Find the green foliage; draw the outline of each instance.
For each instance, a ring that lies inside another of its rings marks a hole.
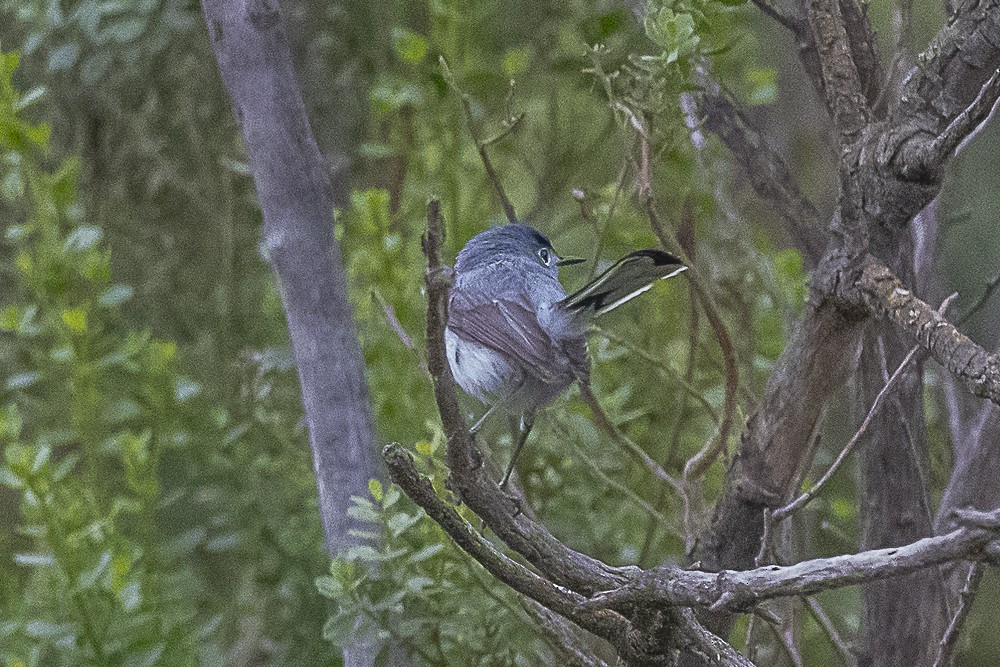
[[[0,534],[0,614],[3,618],[0,660],[16,665],[183,665],[226,652],[249,618],[266,614],[276,639],[269,653],[278,661],[321,663],[331,658],[295,641],[297,633],[310,634],[298,616],[320,616],[315,599],[296,594],[311,589],[311,569],[319,566],[321,539],[315,519],[315,488],[298,420],[300,409],[294,392],[286,397],[275,376],[289,377],[287,366],[262,358],[246,365],[253,375],[238,411],[204,397],[202,383],[181,374],[179,346],[128,324],[122,316],[136,290],[112,279],[112,257],[101,227],[92,225],[76,194],[78,162],[70,158],[49,167],[48,128],[24,120],[24,101],[10,84],[18,57],[0,52],[0,148],[3,182],[24,184],[4,188],[5,205],[22,219],[6,228],[6,250],[13,258],[0,308],[0,480],[5,516],[17,517],[17,530]],[[215,570],[229,573],[228,583],[209,584]],[[293,483],[274,481],[294,470]],[[313,508],[309,520],[302,520],[301,507]],[[246,486],[265,489],[251,496]],[[318,619],[311,635],[319,638]]]
[[[439,527],[420,510],[401,498],[400,490],[392,485],[386,490],[374,479],[370,487],[371,498],[355,497],[349,514],[367,527],[357,535],[379,546],[362,545],[347,549],[331,563],[330,574],[316,579],[318,591],[335,602],[335,611],[324,626],[323,637],[340,646],[365,638],[376,637],[405,652],[417,665],[523,665],[552,664],[552,651],[539,639],[527,613],[511,590],[497,586],[490,576],[455,547]],[[436,486],[443,491],[440,477],[435,476]]]

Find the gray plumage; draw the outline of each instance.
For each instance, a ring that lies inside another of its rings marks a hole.
[[[574,381],[588,377],[590,366],[585,331],[592,315],[607,312],[649,288],[655,279],[673,276],[687,268],[675,256],[656,250],[641,250],[628,255],[569,297],[558,279],[557,258],[548,239],[528,225],[512,224],[484,231],[471,239],[457,257],[445,335],[448,359],[456,381],[467,392],[488,405],[501,407],[510,414],[529,416],[552,401]]]

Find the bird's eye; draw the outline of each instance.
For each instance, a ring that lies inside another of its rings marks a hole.
[[[548,249],[543,247],[544,248],[539,249],[538,254],[543,264],[547,267],[550,263],[550,254]]]

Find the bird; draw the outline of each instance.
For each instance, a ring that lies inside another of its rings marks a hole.
[[[656,280],[675,276],[689,268],[677,257],[661,250],[645,249],[629,253],[570,295],[559,281],[558,268],[586,260],[559,257],[548,238],[528,224],[510,223],[481,232],[469,240],[457,256],[449,294],[445,335],[446,353],[452,376],[461,388],[489,408],[469,430],[475,434],[490,415],[499,409],[519,420],[518,436],[500,487],[504,489],[534,423],[537,411],[551,403],[575,381],[587,382],[591,366],[585,330],[594,317],[607,313],[649,289]]]

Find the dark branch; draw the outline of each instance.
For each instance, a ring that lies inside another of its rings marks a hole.
[[[828,109],[844,146],[853,143],[868,122],[867,101],[862,88],[857,66],[852,56],[851,46],[841,13],[840,3],[836,0],[807,0],[807,16],[813,34],[821,68],[824,93]]]
[[[473,115],[470,97],[460,89],[444,57],[440,55],[439,60],[445,80],[454,89],[460,100],[464,114],[468,131],[472,137],[490,182],[501,204],[509,223],[514,224],[518,223],[516,212],[491,161],[487,150],[488,146],[504,138],[518,127],[523,119],[524,114],[506,118],[505,126],[498,135],[484,140],[476,125]]]
[[[952,664],[952,658],[959,637],[969,613],[983,575],[984,569],[983,563],[977,562],[970,566],[964,586],[960,594],[959,604],[945,633],[939,644],[939,651],[933,667],[946,667]]]
[[[795,246],[800,249],[810,265],[814,266],[820,259],[825,241],[825,233],[822,227],[823,221],[817,209],[798,187],[791,171],[783,159],[748,122],[738,108],[724,95],[704,95],[699,98],[699,106],[704,116],[704,127],[719,137],[741,165],[755,192],[783,218]]]
[[[437,496],[429,480],[419,475],[410,454],[399,445],[391,444],[385,447],[383,454],[391,480],[401,488],[436,521],[455,542],[500,581],[544,606],[572,620],[580,626],[605,636],[622,635],[628,629],[628,620],[616,613],[596,614],[580,605],[584,598],[579,594],[551,583],[506,556],[474,529],[456,511]]]
[[[932,141],[928,147],[927,161],[942,163],[955,152],[959,147],[983,122],[987,120],[1000,97],[1000,68],[987,81],[971,104],[959,114],[954,119],[937,138]]]

